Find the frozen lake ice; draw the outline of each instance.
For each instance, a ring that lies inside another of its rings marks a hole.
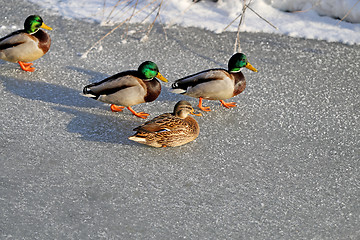
[[[172,82],[183,76],[210,68],[227,66],[227,62],[233,52],[234,33],[217,34],[195,28],[174,27],[166,30],[167,40],[161,27],[156,25],[147,42],[139,42],[144,33],[135,33],[122,42],[123,29],[119,29],[103,41],[101,51],[92,51],[85,59],[79,58],[91,45],[111,29],[86,22],[68,19],[46,12],[28,3],[16,0],[24,6],[15,15],[13,5],[8,1],[0,10],[3,25],[10,26],[22,22],[29,14],[39,13],[51,28],[52,47],[45,56],[34,62],[36,69],[34,73],[22,72],[18,65],[1,61],[0,83],[2,128],[0,137],[1,151],[0,183],[1,209],[0,230],[1,238],[16,239],[210,239],[356,239],[360,237],[359,227],[359,100],[360,50],[358,44],[353,46],[260,33],[241,33],[242,47],[252,65],[258,69],[259,73],[243,70],[247,83],[246,91],[230,100],[237,102],[238,108],[224,109],[217,101],[205,101],[203,105],[211,107],[213,111],[196,118],[201,128],[199,137],[193,142],[177,148],[157,149],[138,144],[127,139],[133,133],[132,129],[144,122],[127,111],[120,113],[111,112],[108,105],[80,96],[83,86],[124,70],[136,69],[141,62],[148,60],[156,62],[161,72],[171,82],[163,85],[163,91],[156,101],[135,106],[134,109],[151,113],[150,118],[171,110],[178,100],[184,99],[196,106],[198,100],[168,92]],[[143,31],[144,25],[130,25],[131,29]],[[10,27],[0,30],[2,36],[12,31]]]

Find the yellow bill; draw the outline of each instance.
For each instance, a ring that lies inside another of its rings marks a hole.
[[[43,24],[39,27],[47,30],[52,30],[52,28],[48,26],[44,23],[41,23]]]
[[[161,81],[168,82],[168,80],[160,74],[160,72],[158,72],[158,75],[157,73],[156,78],[160,79]]]
[[[249,69],[250,70],[255,71],[253,72],[257,72],[259,71],[255,68],[249,63],[247,63],[245,67]]]
[[[202,113],[195,113],[194,110],[194,109],[189,113],[196,116],[202,116]]]

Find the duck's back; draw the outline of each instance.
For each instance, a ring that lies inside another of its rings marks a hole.
[[[179,118],[170,113],[166,113],[159,116],[153,119],[134,129],[137,133],[133,136],[130,139],[138,142],[144,144],[155,147],[165,147],[163,146],[174,147],[179,146],[185,144],[194,140],[198,137],[200,131],[199,126],[195,119],[189,116],[184,119]]]

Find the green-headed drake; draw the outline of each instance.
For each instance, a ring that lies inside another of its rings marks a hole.
[[[154,101],[159,95],[161,91],[161,85],[157,78],[165,82],[168,80],[161,75],[157,66],[154,62],[146,61],[139,66],[137,71],[133,70],[118,73],[99,82],[85,86],[83,90],[84,95],[103,102],[111,104],[111,111],[116,112],[122,111],[126,107],[136,116],[145,119],[150,114],[142,112],[137,113],[130,107],[142,103]]]
[[[245,67],[257,73],[257,71],[248,61],[246,56],[242,53],[235,53],[230,59],[228,63],[228,70],[222,69],[211,69],[200,72],[175,81],[172,85],[172,92],[178,93],[197,98],[199,98],[199,108],[204,111],[210,111],[210,107],[202,107],[202,99],[213,100],[219,100],[224,107],[228,108],[237,106],[235,102],[226,103],[222,100],[231,98],[239,94],[246,89],[246,81],[244,76],[240,70]]]
[[[189,115],[190,113],[201,117],[201,114],[194,114],[194,110],[188,101],[180,101],[175,105],[173,113],[165,113],[153,119],[134,129],[136,132],[133,136],[129,137],[129,139],[136,142],[154,147],[174,147],[179,146],[185,144],[194,140],[198,137],[200,130],[199,126],[196,120]]]
[[[50,36],[44,31],[39,28],[50,30],[53,28],[48,27],[43,21],[41,17],[37,15],[30,15],[25,21],[24,25],[24,29],[16,31],[0,39],[0,59],[11,62],[18,63],[23,70],[33,72],[35,69],[30,62],[31,62],[41,57],[49,50],[51,42]]]

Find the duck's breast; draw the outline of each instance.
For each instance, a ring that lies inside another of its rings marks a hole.
[[[232,75],[235,81],[235,85],[234,89],[233,96],[235,96],[239,94],[245,90],[246,86],[246,80],[242,72],[237,72],[239,73],[232,73]]]
[[[161,85],[159,81],[155,78],[149,81],[143,81],[144,85],[144,88],[146,92],[146,94],[144,97],[144,101],[147,102],[151,102],[155,100],[160,95],[161,91]]]
[[[51,43],[51,39],[49,35],[44,31],[40,29],[33,35],[33,36],[37,38],[39,43],[39,48],[43,51],[44,55],[50,48]]]

